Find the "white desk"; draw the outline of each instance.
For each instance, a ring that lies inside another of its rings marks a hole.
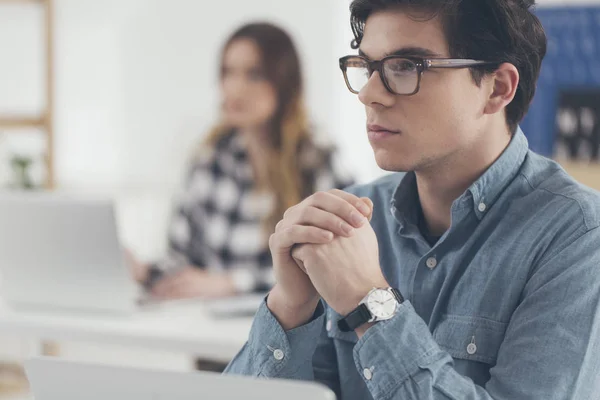
[[[184,353],[193,356],[228,361],[240,350],[247,339],[252,321],[251,317],[216,319],[209,314],[205,305],[197,302],[187,302],[170,304],[143,309],[130,316],[97,315],[59,312],[26,311],[14,311],[1,300],[0,305],[0,334],[15,334],[21,337],[57,341],[68,341],[98,343],[138,347]]]

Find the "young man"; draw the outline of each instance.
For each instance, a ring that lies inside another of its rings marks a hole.
[[[228,368],[229,373],[323,381],[342,399],[590,399],[600,393],[600,195],[575,183],[558,165],[529,151],[527,141],[518,126],[531,101],[546,46],[545,34],[537,18],[531,12],[532,0],[355,0],[351,5],[352,25],[359,54],[339,60],[349,88],[366,106],[369,138],[379,165],[389,171],[406,171],[345,192],[316,193],[288,211],[269,241],[278,282],[258,312],[248,343]]]

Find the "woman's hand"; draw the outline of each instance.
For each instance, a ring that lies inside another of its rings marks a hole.
[[[170,275],[166,275],[155,284],[151,291],[152,295],[162,299],[212,298],[225,297],[235,295],[236,292],[232,277],[228,274],[212,273],[190,266]]]

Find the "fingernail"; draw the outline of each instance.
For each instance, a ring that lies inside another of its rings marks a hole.
[[[346,223],[342,222],[341,225],[341,227],[345,234],[349,235],[353,233],[354,229],[353,227]]]
[[[365,219],[364,216],[361,215],[355,212],[352,212],[350,216],[350,218],[352,222],[354,225],[359,227],[363,224]]]
[[[365,215],[368,215],[371,211],[369,207],[362,201],[359,201],[356,206],[359,211]]]
[[[323,232],[323,237],[328,240],[334,239],[333,238],[333,233],[326,231],[328,232]]]

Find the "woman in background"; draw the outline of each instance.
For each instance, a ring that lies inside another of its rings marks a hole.
[[[134,263],[134,276],[158,298],[169,299],[197,297],[212,298],[266,290],[273,284],[268,238],[285,210],[316,191],[345,187],[352,183],[345,175],[334,169],[332,150],[318,146],[312,138],[303,100],[303,85],[298,54],[290,37],[281,28],[265,23],[244,25],[229,38],[222,53],[220,78],[223,116],[220,124],[213,129],[194,158],[185,189],[170,227],[168,256],[163,260],[147,267]]]

